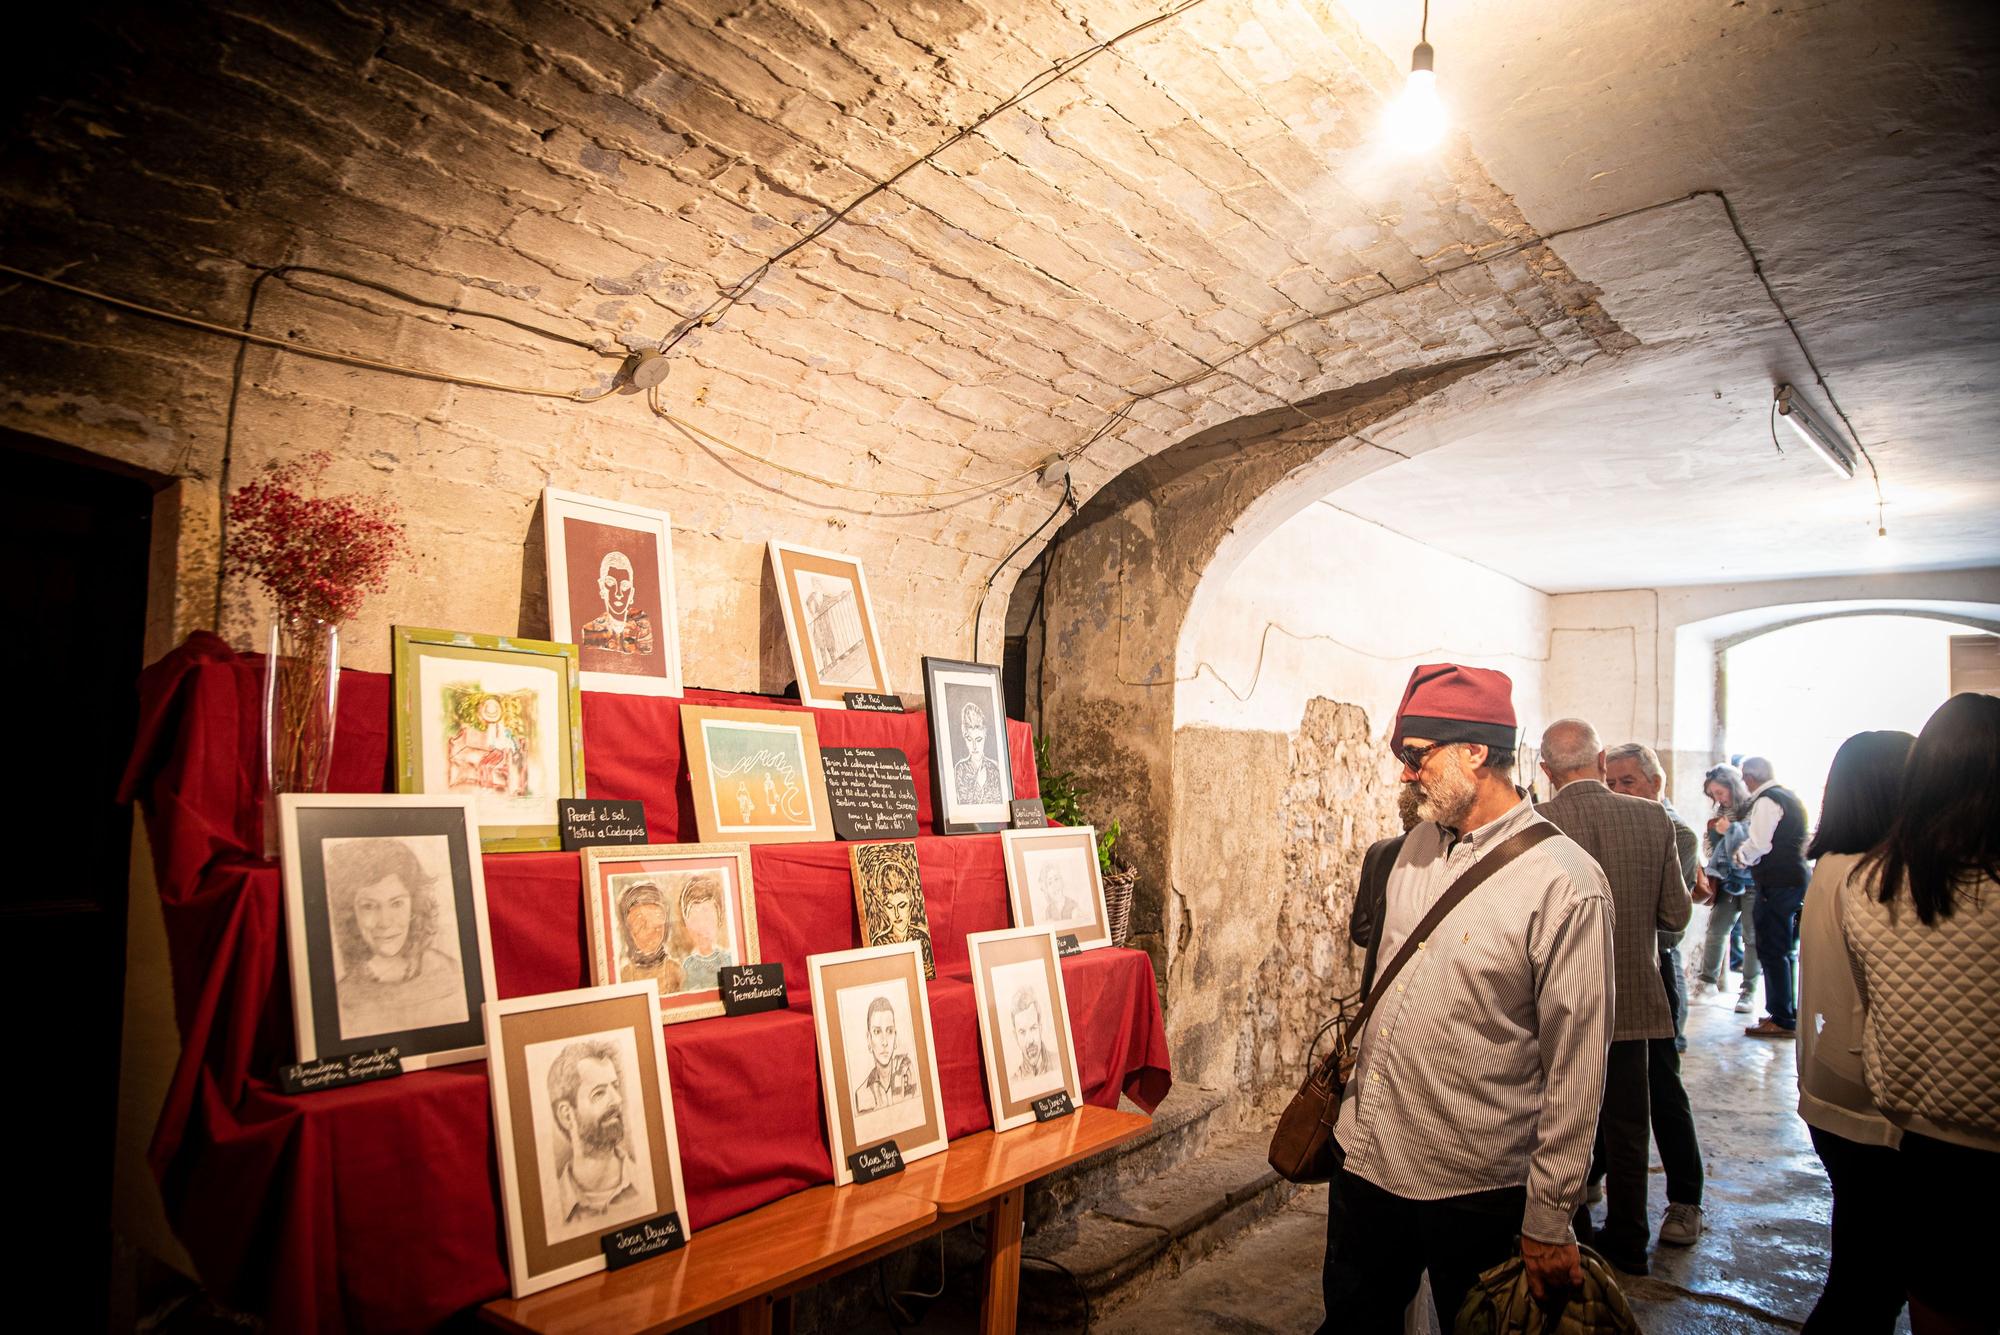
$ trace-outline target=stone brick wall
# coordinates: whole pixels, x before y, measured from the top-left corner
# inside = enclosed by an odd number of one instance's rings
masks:
[[[391,376],[253,346],[241,357],[232,341],[10,279],[0,344],[0,423],[141,468],[176,488],[159,604],[173,633],[210,621],[247,644],[262,614],[246,589],[216,583],[219,496],[267,460],[311,447],[336,453],[335,483],[393,495],[411,517],[420,559],[347,637],[349,663],[382,668],[391,620],[500,632],[534,628],[540,576],[526,548],[543,483],[658,503],[675,514],[689,680],[713,686],[777,687],[783,662],[763,652],[762,542],[772,535],[855,552],[868,561],[892,661],[907,687],[920,652],[964,653],[986,575],[1045,515],[1052,496],[1025,483],[928,505],[897,495],[1001,480],[1091,440],[1074,465],[1081,495],[1192,432],[1409,367],[1515,348],[1553,368],[1616,344],[1616,330],[1544,248],[1513,252],[1524,224],[1463,148],[1420,170],[1375,164],[1366,135],[1394,68],[1336,9],[1282,2],[1208,7],[1132,40],[989,122],[770,271],[748,300],[680,342],[663,400],[674,414],[757,454],[859,489],[826,488],[680,432],[624,394],[588,404]],[[260,6],[214,0],[181,6],[85,6],[38,12],[22,48],[46,52],[15,80],[0,199],[6,263],[267,337],[561,393],[602,389],[626,350],[651,348],[819,222],[1145,7],[1082,15],[1040,0],[901,8],[777,1],[744,6],[604,0]],[[995,654],[1011,573],[1000,574],[982,651]]]

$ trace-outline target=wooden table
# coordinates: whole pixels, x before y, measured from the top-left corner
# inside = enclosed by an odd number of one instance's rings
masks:
[[[1018,1302],[1025,1189],[1036,1180],[1136,1136],[1151,1124],[1145,1115],[1087,1106],[1068,1117],[1003,1133],[978,1132],[888,1178],[865,1184],[811,1188],[694,1234],[685,1248],[616,1271],[592,1275],[522,1299],[496,1299],[481,1310],[488,1324],[532,1335],[566,1335],[581,1331],[661,1335],[708,1317],[717,1335],[760,1335],[789,1326],[789,1296],[803,1289],[981,1215],[986,1218],[987,1248],[981,1330],[988,1335],[1015,1331]]]

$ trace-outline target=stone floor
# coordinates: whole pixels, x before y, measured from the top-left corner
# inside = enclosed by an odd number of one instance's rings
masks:
[[[1696,1005],[1687,1025],[1689,1048],[1682,1065],[1705,1155],[1707,1233],[1693,1249],[1655,1248],[1652,1275],[1624,1281],[1635,1315],[1648,1335],[1747,1335],[1796,1330],[1811,1309],[1824,1278],[1830,1198],[1821,1168],[1796,1113],[1795,1048],[1789,1043],[1745,1038],[1740,1030],[1751,1017],[1736,1016],[1725,1001]],[[1325,1188],[1299,1194],[1281,1213],[1169,1283],[1157,1285],[1092,1328],[1104,1335],[1159,1335],[1167,1331],[1311,1332],[1322,1315],[1316,1277],[1324,1244]],[[1664,1211],[1664,1180],[1656,1158],[1652,1177],[1654,1221]]]

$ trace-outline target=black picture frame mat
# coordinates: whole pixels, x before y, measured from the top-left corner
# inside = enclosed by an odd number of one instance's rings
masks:
[[[471,852],[465,807],[327,807],[306,805],[297,810],[301,894],[316,1058],[332,1058],[393,1045],[405,1056],[484,1046],[482,1007],[485,1001],[476,907],[471,889]],[[450,849],[451,886],[438,888],[453,894],[468,1017],[463,1023],[342,1038],[340,1031],[335,952],[328,910],[323,848],[328,839],[413,837],[445,835]]]

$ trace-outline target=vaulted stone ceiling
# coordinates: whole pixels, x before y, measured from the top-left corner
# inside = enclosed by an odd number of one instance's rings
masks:
[[[18,283],[0,337],[8,367],[0,420],[216,489],[269,458],[319,444],[337,451],[339,476],[393,490],[415,521],[424,563],[384,615],[487,630],[534,624],[540,576],[518,555],[544,481],[662,504],[676,513],[693,681],[740,686],[783,670],[745,631],[769,535],[854,551],[869,561],[895,659],[963,646],[982,579],[1044,519],[1055,493],[1020,475],[1069,452],[1081,495],[1191,432],[1425,365],[1506,351],[1485,390],[1573,371],[1634,344],[1458,137],[1435,159],[1387,157],[1372,134],[1401,64],[1327,0],[1208,0],[1049,80],[1052,67],[1160,13],[1148,4],[574,1],[556,4],[120,7],[44,17],[47,60],[20,86],[0,182],[7,263],[233,326],[242,322],[260,268],[304,265],[257,289],[254,327],[267,336],[556,393],[608,387],[615,354],[676,342],[661,404],[692,432],[622,394],[589,405],[388,376],[253,347],[245,357],[233,433],[226,432],[235,349],[225,341]],[[1037,82],[1043,85],[904,175],[913,162]],[[776,257],[857,198],[854,211],[794,254]],[[231,587],[225,617],[240,633],[253,610]]]

